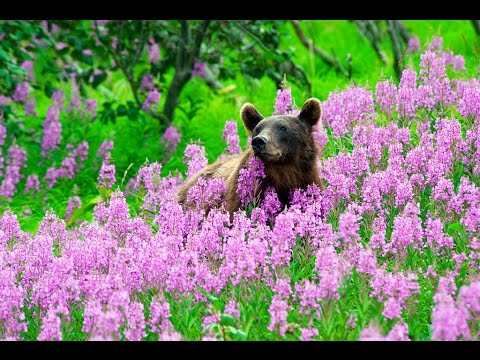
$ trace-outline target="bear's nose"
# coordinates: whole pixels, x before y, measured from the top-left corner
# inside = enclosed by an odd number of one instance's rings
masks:
[[[255,155],[260,154],[264,152],[267,140],[262,136],[257,136],[252,139],[252,145],[254,152]]]

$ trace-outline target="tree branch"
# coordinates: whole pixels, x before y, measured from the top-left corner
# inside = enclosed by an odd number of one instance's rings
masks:
[[[199,58],[200,51],[202,42],[204,37],[206,33],[211,20],[204,20],[200,26],[200,28],[197,33],[194,42],[192,54],[193,54],[193,60]],[[192,64],[193,66],[193,61]]]
[[[396,24],[399,32],[403,40],[407,45],[409,41],[409,40],[412,36],[412,35],[406,28],[402,22],[398,20],[393,20]]]
[[[472,20],[473,25],[475,29],[477,35],[480,35],[480,20]]]
[[[114,60],[115,64],[118,66],[125,76],[131,88],[137,106],[141,109],[143,104],[138,95],[138,88],[133,75],[133,70],[131,71],[129,70],[134,68],[129,68],[123,61],[121,57],[117,53],[118,50],[114,51],[108,43],[104,42],[103,38],[99,32],[98,27],[94,26],[96,32],[99,39],[101,43],[107,50],[111,55]],[[161,121],[165,121],[163,114],[150,111],[150,110],[146,111],[142,109],[144,112]]]
[[[383,63],[387,62],[386,56],[380,48],[378,41],[380,37],[376,28],[376,27],[371,20],[355,20],[356,25],[360,32],[370,43],[374,49],[378,57]]]
[[[392,42],[392,46],[394,57],[394,68],[398,78],[402,77],[401,76],[401,72],[403,67],[402,59],[403,60],[400,40],[399,35],[399,30],[397,24],[394,20],[387,20],[387,31],[389,35]]]
[[[308,49],[312,49],[314,53],[318,56],[327,64],[344,75],[344,76],[348,77],[348,73],[343,67],[338,60],[338,59],[333,57],[322,49],[314,46],[312,40],[307,39],[303,31],[300,26],[299,21],[295,20],[290,20],[293,26],[297,36],[304,46]]]

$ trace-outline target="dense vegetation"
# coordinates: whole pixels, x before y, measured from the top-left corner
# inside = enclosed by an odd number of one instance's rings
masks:
[[[202,22],[190,24],[191,49],[168,48],[185,29],[182,22],[161,22],[143,28],[141,23],[1,21],[0,26],[0,210],[0,294],[0,337],[4,339],[53,340],[116,339],[137,340],[214,339],[255,340],[292,339],[340,339],[439,340],[478,339],[480,303],[479,261],[480,207],[480,125],[479,40],[471,23],[462,21],[405,21],[405,25],[416,38],[404,52],[406,66],[397,82],[391,53],[384,64],[351,21],[315,21],[301,23],[306,34],[320,47],[333,50],[339,60],[352,67],[348,77],[306,50],[287,21],[233,25],[214,22],[212,33],[202,30]],[[321,173],[328,186],[292,192],[292,205],[282,213],[275,192],[268,190],[265,203],[256,204],[245,194],[246,209],[237,213],[232,226],[222,206],[205,216],[201,209],[206,202],[216,202],[225,185],[218,181],[203,182],[193,189],[191,197],[198,209],[183,209],[175,200],[175,189],[182,181],[218,157],[243,150],[248,143],[237,112],[245,101],[251,102],[266,116],[276,109],[291,110],[312,95],[323,101],[322,126],[315,130],[316,142],[322,150]],[[167,107],[168,92],[176,81],[183,82],[180,67],[188,71],[173,113]],[[262,179],[260,164],[240,179],[248,187]],[[195,50],[195,41],[202,36],[212,42],[212,47]],[[378,44],[387,50],[389,40],[386,36]],[[284,73],[288,81],[277,90]],[[257,39],[252,46],[244,33]],[[261,48],[264,40],[273,48]]]

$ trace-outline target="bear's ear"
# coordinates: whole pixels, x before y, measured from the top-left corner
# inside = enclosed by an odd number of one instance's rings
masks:
[[[304,104],[298,117],[302,120],[306,122],[313,127],[317,123],[320,118],[322,114],[322,110],[321,103],[318,99],[314,98],[309,98]]]
[[[253,105],[249,103],[245,103],[242,107],[240,111],[240,115],[249,134],[251,134],[253,130],[256,126],[263,118],[263,116],[257,111]]]

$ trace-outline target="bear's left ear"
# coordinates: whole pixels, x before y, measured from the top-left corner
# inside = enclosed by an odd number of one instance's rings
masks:
[[[298,117],[302,120],[308,123],[309,125],[314,126],[319,120],[322,114],[322,110],[321,103],[318,99],[314,98],[309,98],[304,104]]]
[[[256,126],[263,118],[263,117],[255,108],[252,104],[248,103],[247,103],[242,106],[242,107],[240,111],[240,115],[248,132],[249,136],[251,134],[253,130]]]

